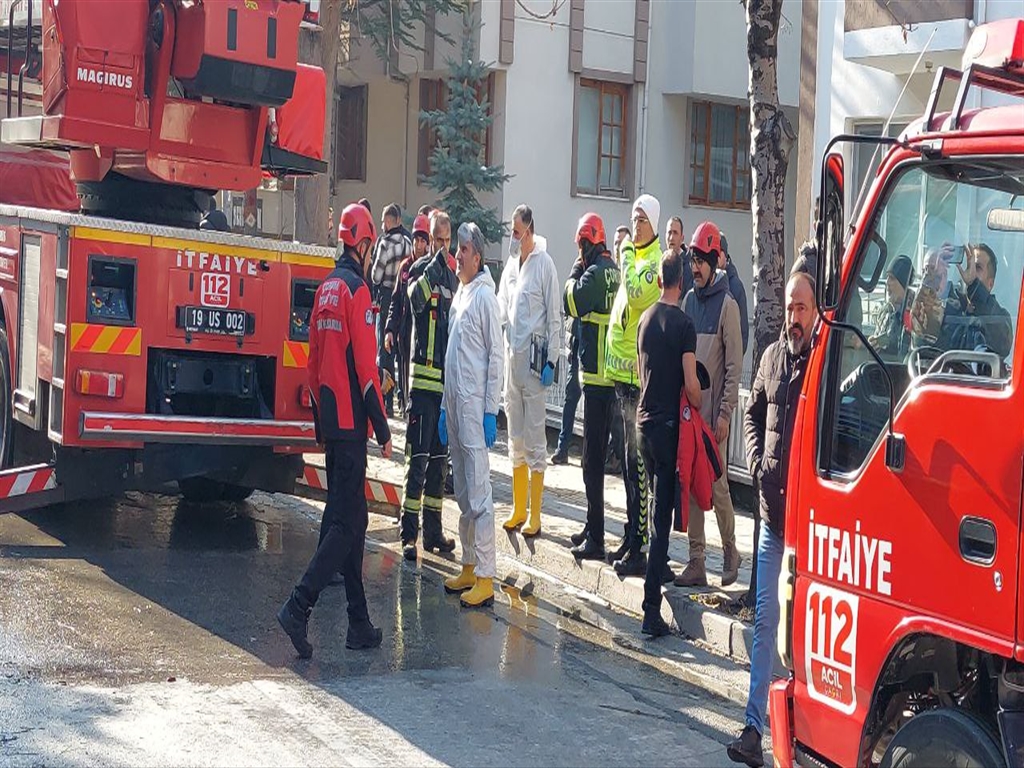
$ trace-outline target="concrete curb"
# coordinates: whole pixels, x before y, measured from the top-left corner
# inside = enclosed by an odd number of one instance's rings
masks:
[[[561,543],[545,539],[544,534],[534,539],[525,539],[518,533],[508,533],[496,522],[496,552],[499,562],[499,578],[518,587],[532,579],[531,571],[543,573],[573,588],[596,596],[621,612],[640,618],[644,591],[643,580],[638,577],[621,578],[610,565],[591,561],[577,562],[567,547]],[[722,613],[713,610],[692,599],[690,590],[669,586],[663,588],[662,616],[681,634],[704,644],[716,653],[740,663],[749,664],[749,654],[753,641],[753,628]],[[458,539],[459,514],[456,506],[446,504],[443,513],[443,525],[447,534]]]
[[[509,560],[510,565],[505,574],[499,573],[499,578],[516,587],[530,580],[530,570],[545,574],[572,588],[595,596],[620,612],[639,618],[642,612],[643,580],[637,577],[621,578],[610,565],[591,561],[577,562],[570,552],[568,540],[549,538],[543,533],[538,538],[527,540],[517,533],[509,534],[499,524],[505,513],[501,505],[496,505],[496,552],[502,572],[502,558]],[[681,634],[703,645],[716,654],[743,664],[749,664],[753,640],[753,627],[699,602],[696,597],[716,594],[705,589],[691,590],[670,585],[663,588],[662,617]],[[446,534],[458,540],[459,511],[457,505],[449,497],[444,505],[443,524]],[[400,519],[401,509],[389,504],[371,504],[371,511]],[[377,477],[378,482],[396,489],[397,497],[401,499],[402,487]]]

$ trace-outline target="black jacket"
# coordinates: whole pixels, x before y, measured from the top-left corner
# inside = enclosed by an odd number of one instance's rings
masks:
[[[440,396],[443,392],[443,372],[449,332],[449,317],[452,300],[458,285],[457,277],[448,264],[447,253],[440,249],[435,255],[427,254],[413,263],[409,272],[407,292],[413,328],[411,350],[411,389],[433,392]]]
[[[750,394],[750,398],[744,420],[744,432],[748,469],[759,482],[759,509],[761,518],[775,535],[783,536],[785,517],[785,499],[784,490],[787,479],[790,440],[808,357],[806,350],[801,356],[790,355],[783,339],[779,339],[767,348],[762,357]]]
[[[956,286],[947,300],[944,320],[938,346],[942,349],[972,350],[985,345],[1005,361],[1013,349],[1013,326],[1009,313],[977,278],[965,289]]]
[[[741,279],[739,278],[737,269],[730,259],[726,262],[726,271],[728,278],[728,283],[729,291],[737,303],[739,309],[743,350],[745,355],[748,346],[749,334],[749,321],[747,307],[747,299],[744,285]],[[684,269],[684,273],[688,270]]]
[[[580,362],[582,369],[584,386],[613,387],[614,383],[605,374],[605,350],[608,326],[612,308],[620,283],[620,270],[606,251],[587,266],[577,261],[562,293],[565,313],[580,320],[580,328],[578,336]]]

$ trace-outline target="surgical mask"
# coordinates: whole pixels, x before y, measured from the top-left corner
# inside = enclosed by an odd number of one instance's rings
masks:
[[[522,245],[521,240],[517,239],[514,236],[510,238],[509,252],[510,256],[517,257],[521,256],[522,249]]]

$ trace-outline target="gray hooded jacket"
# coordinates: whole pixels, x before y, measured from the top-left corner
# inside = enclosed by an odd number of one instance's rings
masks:
[[[688,292],[680,305],[695,324],[697,335],[696,359],[706,367],[711,381],[710,395],[705,390],[700,415],[713,430],[719,417],[729,421],[737,405],[743,358],[743,342],[738,304],[730,294],[728,277],[724,270],[717,270],[711,283],[703,288],[695,287]]]

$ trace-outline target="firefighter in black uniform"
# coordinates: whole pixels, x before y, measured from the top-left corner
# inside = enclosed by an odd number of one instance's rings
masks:
[[[572,538],[579,544],[571,550],[575,558],[600,560],[605,557],[604,540],[604,468],[611,425],[616,405],[614,384],[605,374],[605,345],[612,307],[620,285],[620,273],[608,250],[603,222],[596,213],[587,213],[578,222],[576,241],[579,254],[564,288],[564,308],[568,316],[580,319],[579,350],[582,372],[584,403],[584,445],[582,467],[587,500],[587,522],[583,531]]]
[[[316,291],[310,323],[308,373],[317,438],[325,447],[328,487],[321,540],[304,576],[278,613],[278,620],[302,659],[313,655],[307,636],[308,617],[319,596],[338,570],[343,575],[347,595],[349,623],[345,647],[356,650],[379,647],[383,633],[370,622],[362,579],[362,567],[368,516],[365,489],[368,437],[373,432],[385,458],[390,458],[392,447],[390,431],[384,412],[376,362],[376,340],[373,309],[366,275],[375,235],[372,217],[364,206],[348,205],[340,218],[337,265]]]
[[[458,286],[457,278],[449,263],[451,228],[449,217],[440,210],[431,214],[431,252],[414,262],[410,269],[407,289],[413,329],[411,351],[411,402],[409,410],[406,445],[407,472],[401,522],[401,538],[405,560],[416,561],[421,510],[423,523],[423,546],[425,550],[449,553],[455,549],[454,539],[444,537],[442,526],[442,508],[447,466],[447,450],[440,440],[438,426],[443,388],[445,355],[447,346],[449,313],[453,296]]]

